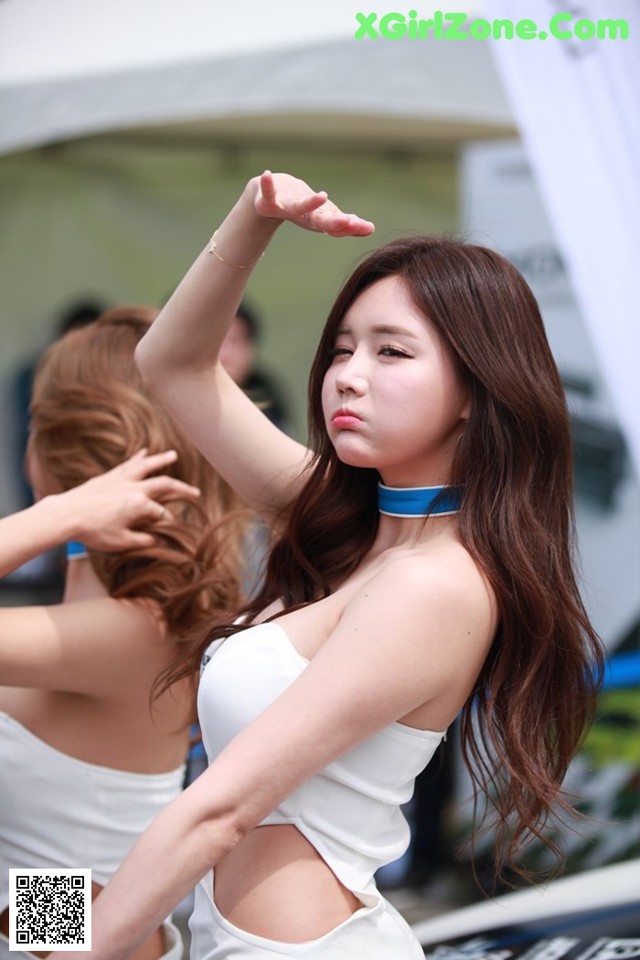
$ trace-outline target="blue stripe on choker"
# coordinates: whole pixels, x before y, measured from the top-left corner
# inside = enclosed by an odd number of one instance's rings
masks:
[[[66,559],[71,560],[82,559],[88,557],[88,552],[86,547],[81,541],[68,541],[66,544]]]
[[[391,516],[417,518],[440,515],[450,515],[459,511],[461,502],[461,488],[450,485],[439,486],[399,488],[390,487],[378,482],[378,508],[380,513]]]

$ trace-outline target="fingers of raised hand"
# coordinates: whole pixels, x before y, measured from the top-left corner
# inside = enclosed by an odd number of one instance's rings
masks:
[[[161,503],[137,491],[122,499],[118,518],[94,533],[93,538],[102,541],[97,549],[108,550],[128,550],[136,547],[153,546],[156,542],[154,535],[149,531],[149,527],[158,527],[172,518],[169,510]]]
[[[196,499],[201,495],[199,488],[165,474],[149,478],[148,474],[161,470],[177,460],[177,451],[171,450],[155,454],[148,454],[144,449],[139,451],[110,473],[115,474],[118,482],[124,481],[126,491],[128,483],[133,482],[135,491],[141,491],[144,495],[142,503],[146,500],[153,501],[185,498]]]
[[[282,220],[290,220],[303,226],[302,218],[305,214],[316,209],[327,201],[327,194],[323,191],[315,191],[303,181],[285,174],[274,175],[269,171],[265,171],[260,178],[260,188],[255,200],[256,209],[261,215]]]
[[[308,229],[335,237],[356,236],[366,236],[373,232],[375,228],[373,223],[362,218],[355,214],[344,212],[323,192],[318,194],[313,198],[314,202],[306,202],[302,217]]]
[[[143,524],[148,523],[161,524],[172,519],[171,513],[162,501],[186,499],[197,500],[202,492],[196,487],[170,477],[160,476],[144,480],[140,483],[141,491],[131,500],[132,523]]]
[[[305,229],[315,232],[321,232],[334,237],[367,236],[373,233],[375,228],[373,223],[354,214],[345,213],[338,208],[325,191],[315,191],[303,181],[285,174],[274,174],[266,170],[261,176],[259,191],[255,201],[258,212],[265,216],[288,220]]]
[[[144,526],[148,524],[161,524],[173,519],[172,514],[163,501],[185,499],[196,500],[200,495],[199,489],[182,482],[165,477],[156,477],[142,482],[139,487],[123,498],[121,507],[120,520],[131,532],[131,527]]]
[[[163,522],[169,517],[169,513],[167,509],[163,504],[156,501],[150,501],[151,520],[154,522]]]
[[[171,477],[165,476],[158,476],[149,478],[141,481],[142,488],[147,496],[155,501],[186,498],[193,500],[200,496],[200,490],[196,487]]]
[[[344,213],[336,209],[332,211],[321,209],[313,215],[304,215],[310,228],[336,238],[354,236],[367,236],[373,233],[375,229],[374,224],[354,214]]]
[[[163,451],[159,453],[149,454],[146,448],[142,448],[121,464],[118,469],[127,476],[140,479],[155,471],[163,469],[176,461],[178,456],[176,450],[171,450]]]
[[[263,199],[269,203],[274,203],[276,198],[276,192],[275,183],[273,175],[270,170],[265,170],[260,179],[260,191]]]
[[[123,549],[131,550],[136,549],[144,549],[152,547],[156,545],[157,541],[156,537],[152,534],[139,531],[129,531],[126,545]]]

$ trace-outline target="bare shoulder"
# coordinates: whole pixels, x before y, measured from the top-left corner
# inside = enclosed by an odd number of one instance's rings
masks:
[[[377,656],[384,665],[385,684],[390,687],[396,678],[399,689],[414,691],[405,698],[406,715],[421,704],[430,704],[429,713],[417,722],[438,730],[447,725],[460,708],[474,684],[493,642],[498,621],[495,597],[478,565],[459,543],[448,542],[433,548],[408,550],[390,554],[373,575],[349,600],[340,619],[339,632],[346,645],[354,642],[362,657],[365,645],[369,656]]]
[[[79,614],[82,622],[89,625],[94,642],[104,647],[105,652],[110,649],[123,661],[146,663],[155,660],[161,663],[166,657],[168,652],[173,650],[175,639],[169,630],[160,608],[153,600],[144,598],[120,598],[107,597],[91,600],[87,600]]]
[[[0,674],[7,685],[32,687],[81,693],[106,695],[114,691],[135,690],[149,681],[168,660],[171,644],[163,619],[149,602],[103,597],[47,606],[24,608],[4,608],[1,615],[3,642],[0,658]]]
[[[367,592],[386,604],[408,606],[412,613],[432,614],[437,611],[456,610],[462,618],[470,615],[491,620],[496,620],[496,601],[494,593],[483,571],[467,550],[459,542],[446,541],[421,549],[408,550],[390,556],[368,586],[373,589]]]
[[[117,598],[106,596],[81,600],[71,603],[66,603],[47,608],[52,614],[65,618],[76,617],[93,632],[100,633],[120,628],[128,634],[134,631],[139,644],[145,643],[156,644],[167,639],[168,634],[166,624],[160,609],[154,601],[144,598]]]
[[[150,600],[104,597],[60,606],[52,612],[58,637],[64,637],[65,659],[73,661],[78,666],[77,681],[79,686],[86,684],[89,693],[96,676],[97,692],[107,695],[115,691],[118,697],[125,697],[144,686],[167,664],[173,649],[173,640],[167,630],[165,621],[156,605]],[[83,644],[90,649],[93,666],[85,672],[83,668],[86,661],[80,649]]]

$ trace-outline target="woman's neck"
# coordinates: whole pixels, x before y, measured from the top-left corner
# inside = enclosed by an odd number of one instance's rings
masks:
[[[381,514],[379,518],[379,524],[372,550],[376,555],[390,549],[405,548],[411,549],[420,547],[436,539],[447,537],[457,537],[457,515],[434,516],[426,518],[391,517]]]
[[[65,579],[63,602],[67,603],[82,600],[101,598],[109,596],[108,591],[96,574],[89,557],[72,561],[67,564]]]

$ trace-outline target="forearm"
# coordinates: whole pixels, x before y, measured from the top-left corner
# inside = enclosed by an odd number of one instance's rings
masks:
[[[136,361],[145,379],[156,386],[165,384],[167,377],[179,377],[181,372],[191,373],[209,369],[215,364],[221,344],[235,315],[251,272],[281,222],[257,214],[254,205],[256,181],[252,180],[247,185],[241,197],[218,229],[216,237],[216,256],[206,248],[200,254],[143,339],[136,351]]]
[[[89,957],[93,960],[125,960],[156,929],[204,875],[213,866],[234,846],[238,838],[235,834],[232,815],[204,813],[201,797],[193,787],[187,790],[163,812],[143,834],[114,876],[92,905],[92,953],[69,954],[70,960]]]
[[[240,199],[217,231],[215,253],[204,250],[136,349],[136,362],[146,382],[192,442],[249,506],[268,516],[280,515],[300,491],[309,451],[278,430],[252,402],[218,362],[220,346],[236,313],[252,266],[257,263],[280,223],[286,221],[300,229],[330,236],[368,236],[374,225],[353,214],[345,214],[321,191],[315,191],[303,181],[288,174],[265,172],[248,183]]]
[[[0,520],[0,577],[4,577],[10,572],[36,556],[74,536],[74,520],[65,509],[58,496],[51,496],[45,498],[28,508]]]
[[[343,213],[324,192],[311,189],[305,182],[287,174],[266,172],[250,180],[237,203],[217,231],[215,253],[203,251],[137,348],[136,359],[143,375],[154,388],[166,396],[180,380],[215,368],[219,348],[236,311],[253,265],[257,263],[280,223],[286,220],[306,230],[335,237],[368,236],[374,231],[374,225],[354,214]]]

